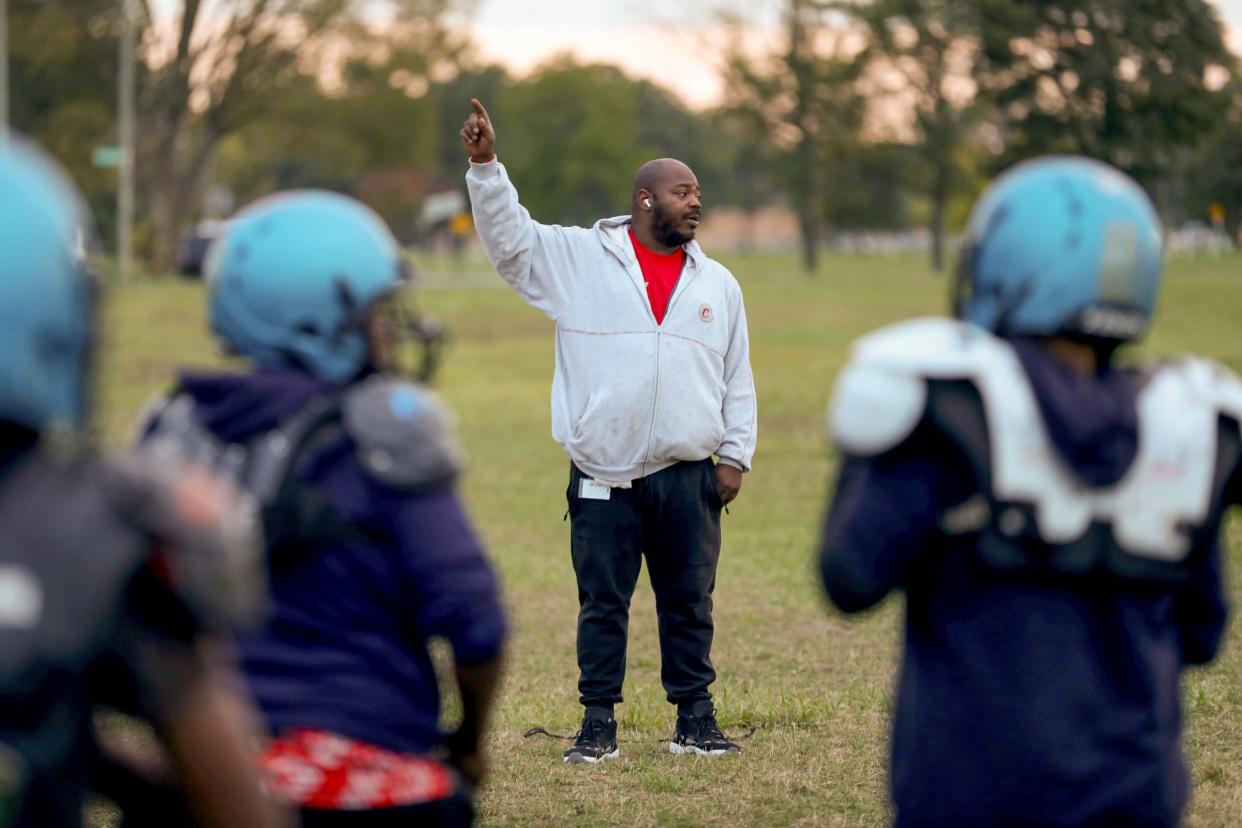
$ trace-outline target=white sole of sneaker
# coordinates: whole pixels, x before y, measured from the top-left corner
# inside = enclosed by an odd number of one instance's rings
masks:
[[[717,756],[728,755],[731,751],[723,750],[717,750],[709,751],[693,746],[680,745],[674,741],[669,742],[669,753],[676,755],[704,755]]]
[[[619,758],[619,749],[615,749],[599,758],[577,755],[569,756],[563,758],[563,762],[569,764],[589,764],[593,765],[608,760],[613,760]]]

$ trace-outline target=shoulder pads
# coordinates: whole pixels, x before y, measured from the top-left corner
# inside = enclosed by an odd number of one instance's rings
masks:
[[[135,446],[141,444],[172,402],[181,395],[175,384],[153,393],[145,400],[133,424],[132,438],[129,444]]]
[[[854,344],[852,361],[884,365],[931,378],[944,379],[966,378],[975,376],[983,365],[1009,354],[1008,346],[988,331],[971,324],[943,317],[924,317],[886,326],[861,338]]]
[[[165,444],[110,458],[108,488],[115,513],[141,533],[159,539],[169,584],[204,622],[219,629],[251,629],[261,621],[268,596],[262,528],[254,499],[230,480],[187,457],[170,452]]]
[[[456,475],[462,467],[462,452],[455,438],[451,412],[433,393],[412,383],[374,377],[351,387],[343,402],[343,425],[357,446],[360,462],[369,474],[381,483],[401,487],[414,487],[446,481]]]
[[[909,436],[923,416],[927,400],[927,380],[974,378],[990,360],[1008,358],[1004,346],[989,333],[975,326],[945,318],[921,318],[888,326],[863,337],[854,344],[851,359],[839,378],[829,408],[829,432],[834,441],[843,451],[860,455],[876,455],[897,446]]]
[[[923,416],[927,394],[926,382],[920,377],[864,363],[850,363],[840,376],[830,402],[828,415],[830,436],[840,449],[850,454],[869,456],[879,454],[898,445],[908,437]]]
[[[1173,370],[1178,372],[1189,385],[1197,397],[1205,400],[1222,415],[1242,424],[1242,380],[1228,368],[1217,361],[1200,357],[1189,357],[1174,363],[1162,366],[1161,370]]]

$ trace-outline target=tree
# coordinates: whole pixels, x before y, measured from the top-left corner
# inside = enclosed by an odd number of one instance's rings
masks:
[[[285,89],[262,119],[222,140],[209,174],[213,182],[226,186],[241,204],[274,190],[311,187],[335,190],[356,196],[381,214],[400,238],[410,239],[417,211],[427,190],[444,131],[428,98],[412,99],[385,84],[365,90],[352,88],[349,95],[326,97],[311,78],[300,78]]]
[[[497,123],[504,161],[521,188],[524,204],[543,221],[571,224],[589,223],[601,216],[628,213],[633,175],[640,165],[651,158],[670,156],[683,160],[694,169],[711,204],[715,188],[724,188],[727,160],[719,137],[713,135],[709,124],[683,107],[666,92],[647,81],[634,80],[612,65],[582,64],[562,54],[540,67],[532,76],[511,86],[499,99],[487,104]]]
[[[911,228],[914,219],[910,203],[910,194],[922,189],[917,178],[923,171],[917,148],[898,143],[859,143],[848,156],[838,159],[838,173],[830,179],[824,202],[825,217],[835,230],[901,230]]]
[[[783,51],[752,60],[736,41],[727,56],[726,73],[727,108],[735,112],[751,112],[765,131],[775,150],[774,163],[798,217],[804,269],[809,273],[817,271],[824,230],[824,200],[830,186],[827,179],[839,172],[836,162],[858,144],[865,104],[856,84],[866,57],[851,53],[842,34],[828,23],[830,3],[813,0],[787,0],[784,13],[786,41]]]
[[[775,200],[782,184],[777,169],[777,150],[762,113],[748,107],[736,105],[722,107],[705,115],[705,123],[713,132],[716,150],[721,156],[721,168],[725,171],[718,190],[720,203],[737,205],[747,217],[748,223],[744,237],[738,241],[745,250],[754,246],[754,222],[760,209]],[[716,201],[710,194],[718,191],[713,185],[709,190],[708,206]]]
[[[600,216],[627,213],[632,175],[647,153],[637,144],[639,112],[631,81],[616,67],[596,64],[581,65],[568,56],[559,56],[540,68],[528,79],[515,85],[491,110],[496,119],[506,164],[521,187],[524,203],[541,221],[569,224],[589,222]]]
[[[90,0],[9,0],[10,117],[13,128],[27,135],[60,160],[81,188],[94,215],[97,229],[108,239],[113,225],[116,178],[114,170],[95,168],[90,161],[94,149],[113,142],[120,22],[117,6]]]
[[[1219,205],[1223,227],[1235,245],[1242,246],[1242,80],[1236,76],[1229,93],[1230,106],[1221,113],[1218,128],[1188,163],[1185,207],[1189,215],[1202,219],[1209,218],[1210,204]]]
[[[152,266],[159,271],[170,265],[177,238],[197,199],[214,152],[222,139],[263,120],[285,93],[306,76],[323,86],[347,94],[349,66],[385,64],[389,70],[386,80],[395,89],[418,94],[459,52],[464,42],[443,25],[444,17],[464,3],[452,0],[183,0],[176,16],[175,41],[167,43],[149,27],[144,43],[150,73],[142,91],[144,182],[152,224]]]
[[[976,76],[981,92],[994,101],[1004,118],[1005,162],[1051,152],[1080,153],[1110,162],[1151,186],[1173,169],[1181,152],[1191,149],[1210,136],[1227,103],[1223,89],[1234,66],[1226,48],[1217,11],[1207,0],[1080,0],[1071,4],[1057,0],[1010,1],[984,20]]]
[[[662,87],[645,80],[635,80],[633,93],[637,99],[636,106],[640,116],[637,128],[637,142],[647,155],[646,160],[657,157],[673,157],[684,161],[694,170],[702,191],[705,211],[717,206],[745,203],[749,193],[744,179],[750,165],[739,145],[739,136],[730,122],[707,114],[690,111]]]
[[[464,178],[466,169],[461,143],[457,136],[457,131],[469,113],[469,100],[473,97],[483,101],[490,111],[498,111],[513,85],[513,81],[504,68],[494,64],[474,66],[467,53],[462,55],[462,62],[452,77],[432,83],[428,96],[435,110],[435,117],[443,133],[433,165],[435,184],[439,187],[456,187],[465,192]]]
[[[927,169],[924,190],[930,202],[929,228],[932,240],[932,266],[938,271],[944,270],[946,219],[949,202],[961,183],[955,158],[968,138],[978,110],[972,80],[972,60],[982,20],[995,4],[985,0],[874,0],[870,2],[847,2],[838,5],[864,23],[872,42],[871,53],[879,78],[893,77],[899,84],[887,92],[912,96],[914,139]]]

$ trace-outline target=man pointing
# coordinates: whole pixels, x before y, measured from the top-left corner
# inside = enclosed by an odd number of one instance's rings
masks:
[[[571,552],[579,593],[577,640],[580,701],[587,710],[575,744],[563,756],[567,763],[593,763],[618,756],[613,706],[622,701],[629,605],[644,556],[656,601],[664,689],[679,713],[670,752],[714,755],[741,752],[718,728],[708,686],[717,678],[709,656],[713,636],[712,595],[720,550],[720,510],[737,496],[755,448],[757,417],[742,293],[730,271],[706,256],[694,239],[703,207],[698,182],[688,165],[673,159],[651,160],[636,171],[631,197],[631,215],[598,220],[591,228],[539,224],[530,217],[494,152],[497,133],[481,102],[471,99],[472,111],[459,134],[471,159],[467,178],[476,227],[492,264],[522,298],[556,322],[556,362],[552,388],[552,433],[571,459],[567,496],[572,523]]]

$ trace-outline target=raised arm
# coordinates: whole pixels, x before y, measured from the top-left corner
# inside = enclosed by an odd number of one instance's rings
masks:
[[[517,192],[495,155],[496,133],[492,120],[479,100],[471,98],[472,110],[459,134],[470,160],[470,168],[466,177],[476,229],[489,259],[498,272],[529,304],[555,319],[569,306],[580,273],[591,268],[583,266],[583,258],[597,252],[598,242],[590,229],[537,223],[520,203]]]

